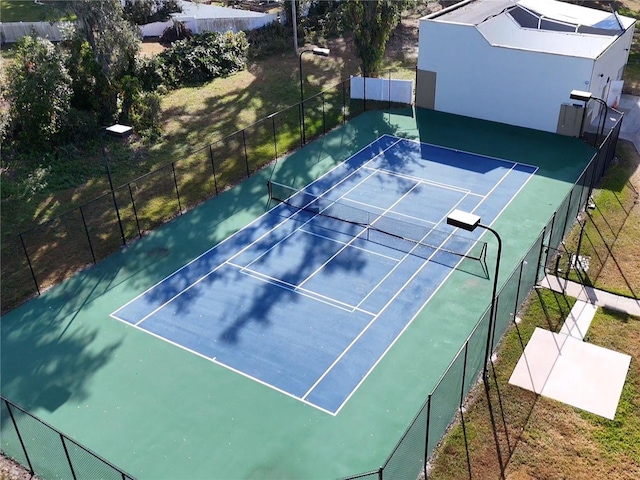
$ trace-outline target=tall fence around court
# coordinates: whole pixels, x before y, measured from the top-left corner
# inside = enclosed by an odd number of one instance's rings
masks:
[[[15,303],[70,274],[81,266],[96,262],[113,252],[124,242],[129,242],[204,200],[216,195],[247,177],[284,153],[303,145],[301,112],[304,110],[307,139],[320,135],[367,109],[388,107],[387,102],[350,101],[349,80],[304,100],[304,108],[299,104],[285,109],[176,161],[116,188],[115,193],[125,238],[121,239],[116,213],[110,192],[4,242],[2,248],[3,308],[6,308],[6,282],[22,282],[23,289],[9,300]],[[462,405],[484,365],[487,338],[490,334],[490,349],[494,349],[531,290],[555,259],[555,253],[580,212],[588,202],[593,189],[613,160],[622,118],[618,119],[577,181],[525,255],[504,283],[497,297],[496,320],[490,333],[490,308],[485,312],[384,463],[380,468],[347,479],[412,479],[423,473],[428,478],[427,462],[438,442]],[[69,464],[76,458],[96,457],[110,467],[94,466],[89,460],[86,468],[105,469],[105,473],[83,475],[76,478],[132,478],[44,423],[51,433],[39,435],[26,430],[33,440],[27,443],[20,439],[25,428],[45,428],[26,426],[37,419],[2,397],[2,451],[39,474],[38,468],[29,461],[61,446]],[[18,411],[21,419],[34,418],[26,423],[17,422],[11,431],[9,422],[14,422],[11,413]],[[68,255],[71,260],[61,270],[60,259]],[[70,477],[56,472],[53,476]]]
[[[348,477],[344,480],[366,479],[391,480],[415,479],[420,476],[429,477],[428,460],[450,424],[463,406],[464,400],[476,382],[479,374],[484,367],[487,338],[491,334],[489,351],[493,352],[505,332],[533,288],[555,262],[556,253],[580,213],[588,203],[593,190],[613,161],[623,115],[615,111],[619,117],[580,176],[525,255],[511,273],[498,292],[495,322],[489,332],[491,308],[486,310],[435,387],[430,393],[392,452],[380,468],[367,473]]]
[[[0,395],[0,428],[1,436],[0,446],[4,455],[17,461],[24,466],[28,468],[31,474],[36,474],[42,478],[103,479],[133,480],[133,477],[56,429]]]

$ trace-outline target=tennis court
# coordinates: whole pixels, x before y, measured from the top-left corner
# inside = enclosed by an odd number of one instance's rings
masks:
[[[283,201],[255,222],[187,264],[114,312],[111,316],[331,414],[336,414],[410,322],[464,258],[477,260],[482,268],[470,269],[478,275],[486,275],[485,244],[477,241],[481,231],[463,234],[446,224],[446,215],[456,208],[476,213],[491,223],[536,171],[536,167],[466,153],[384,135],[299,192],[288,186],[270,183],[271,197]]]
[[[372,470],[383,464],[490,305],[497,245],[491,235],[453,230],[443,220],[453,208],[473,212],[504,236],[500,280],[501,284],[524,256],[585,168],[594,151],[580,140],[435,112],[407,111],[365,113],[257,174],[3,316],[0,375],[3,395],[137,478],[340,478]],[[65,460],[51,457],[49,439],[29,433],[29,448],[42,452],[43,472]],[[432,405],[457,405],[460,392],[456,380]],[[432,423],[449,423],[449,411],[433,411]],[[19,451],[20,443],[5,434],[4,444]],[[484,344],[482,351],[469,350],[469,359],[483,360]],[[501,318],[509,315],[507,303],[501,305]]]

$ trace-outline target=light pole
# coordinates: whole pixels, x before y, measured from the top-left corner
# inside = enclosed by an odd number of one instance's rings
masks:
[[[331,51],[327,48],[314,47],[316,48],[302,50],[299,55],[299,63],[300,85],[300,102],[302,134],[303,144],[307,143],[306,142],[305,121],[304,114],[304,105],[303,80],[302,61],[302,57],[304,53],[310,52],[314,55],[328,57]]]
[[[604,126],[608,108],[608,106],[604,100],[597,97],[593,96],[591,92],[577,90],[573,90],[570,94],[570,98],[574,100],[579,100],[585,102],[585,114],[586,116],[586,106],[589,100],[596,100],[604,106],[604,112],[602,116],[601,124],[600,128],[596,131],[596,148],[598,148],[599,143],[599,139],[604,130]],[[581,126],[581,130],[580,134],[582,134],[582,129],[584,124],[584,120],[585,116],[583,115],[583,120]]]
[[[487,366],[491,352],[491,342],[493,331],[495,327],[497,311],[497,291],[502,245],[502,241],[500,236],[497,231],[488,226],[481,223],[481,216],[455,209],[447,217],[447,224],[459,228],[469,231],[473,231],[478,227],[483,228],[494,234],[497,239],[498,244],[496,264],[494,276],[492,299],[491,303],[489,325],[487,335],[484,366],[483,371],[483,376],[486,385],[487,373]]]
[[[121,235],[123,245],[127,245],[116,196],[110,170],[108,158],[106,151],[104,139],[104,135],[108,135],[120,139],[126,138],[132,134],[133,130],[130,126],[116,124],[102,129],[100,137],[102,150],[103,159],[107,174],[115,210]]]

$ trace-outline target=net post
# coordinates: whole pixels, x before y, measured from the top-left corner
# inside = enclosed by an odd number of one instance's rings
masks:
[[[269,200],[273,199],[272,181],[271,180],[267,180],[266,186],[267,185],[268,196]]]

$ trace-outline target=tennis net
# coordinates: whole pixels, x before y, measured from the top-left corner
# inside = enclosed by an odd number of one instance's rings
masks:
[[[487,243],[430,226],[407,222],[354,207],[343,202],[296,189],[293,187],[268,181],[269,199],[291,206],[297,210],[306,211],[318,216],[326,217],[358,228],[350,234],[403,252],[455,267],[461,257],[479,261],[481,263],[483,272],[487,272],[486,261]],[[338,229],[343,233],[349,233],[342,229]]]

